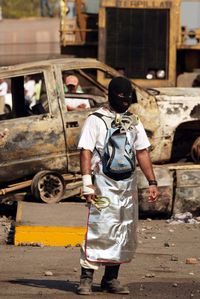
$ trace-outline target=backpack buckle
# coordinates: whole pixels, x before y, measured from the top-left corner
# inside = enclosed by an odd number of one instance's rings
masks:
[[[115,116],[115,125],[116,127],[120,127],[122,124],[122,119],[120,114],[116,113]]]

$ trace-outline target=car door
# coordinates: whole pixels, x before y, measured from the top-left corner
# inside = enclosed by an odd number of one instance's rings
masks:
[[[50,66],[42,68],[35,68],[23,70],[15,70],[14,75],[12,71],[7,71],[4,75],[9,84],[9,90],[12,100],[11,111],[7,113],[0,115],[0,183],[17,180],[25,177],[29,177],[41,170],[48,169],[58,170],[63,172],[66,171],[67,160],[66,149],[66,145],[64,131],[57,93],[54,75]],[[39,81],[41,85],[38,91],[39,97],[38,99],[35,92],[35,98],[31,98],[31,105],[26,98],[26,93],[24,89],[25,83],[25,79],[31,76],[35,81]]]
[[[80,164],[79,151],[77,148],[78,142],[83,125],[88,115],[94,111],[99,107],[107,102],[107,89],[96,80],[97,72],[102,71],[95,68],[81,69],[82,68],[76,69],[68,68],[63,64],[60,69],[57,70],[57,76],[59,79],[59,86],[63,85],[63,80],[64,76],[71,75],[76,75],[79,81],[80,85],[80,89],[82,91],[75,94],[69,93],[65,93],[64,84],[60,91],[60,97],[62,101],[65,128],[66,132],[67,155],[68,157],[68,172],[80,172]],[[69,98],[71,102],[75,101],[82,102],[86,101],[90,103],[90,107],[85,109],[75,109],[72,111],[67,110],[66,100],[68,100]]]

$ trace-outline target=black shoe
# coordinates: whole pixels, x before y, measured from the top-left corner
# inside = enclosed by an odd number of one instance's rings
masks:
[[[80,284],[77,290],[77,294],[82,295],[90,295],[92,292],[92,279],[90,278],[83,278],[80,280]]]
[[[109,281],[107,281],[103,276],[101,283],[101,288],[103,292],[107,292],[117,294],[128,294],[130,293],[128,288],[120,285],[120,283],[117,279],[113,279]]]
[[[80,283],[79,287],[77,289],[77,294],[82,295],[90,295],[92,293],[92,289],[93,275],[94,271],[93,269],[89,269],[81,268],[81,272]]]

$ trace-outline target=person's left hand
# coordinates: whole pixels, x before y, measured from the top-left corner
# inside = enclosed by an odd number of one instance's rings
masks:
[[[79,104],[76,108],[77,111],[79,111],[87,109],[86,106],[86,104],[82,103],[83,104]]]
[[[160,193],[157,186],[155,185],[150,185],[149,187],[149,191],[148,202],[151,203],[155,202],[158,198],[160,194]]]

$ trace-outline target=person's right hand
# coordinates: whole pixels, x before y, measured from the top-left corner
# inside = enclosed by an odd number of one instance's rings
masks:
[[[87,203],[91,203],[94,199],[95,201],[96,195],[95,186],[93,185],[89,185],[84,187],[83,186],[83,191],[82,193],[84,197],[85,198]]]

